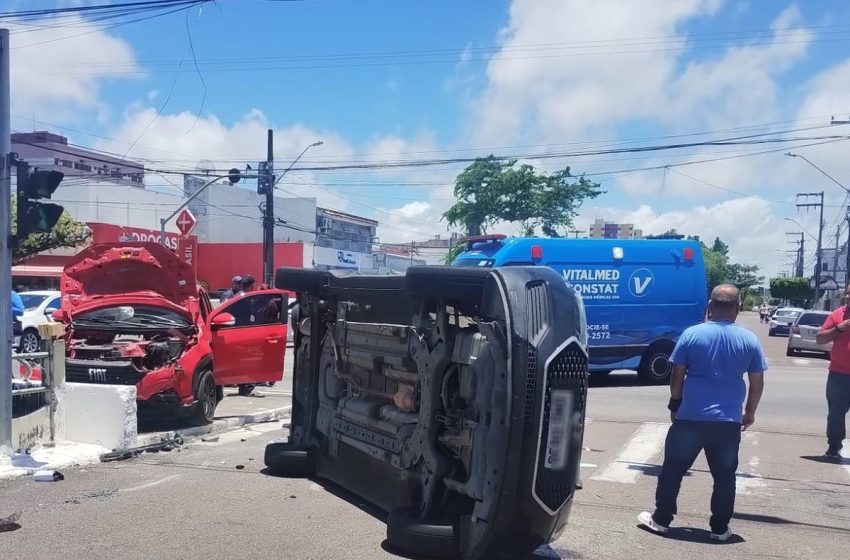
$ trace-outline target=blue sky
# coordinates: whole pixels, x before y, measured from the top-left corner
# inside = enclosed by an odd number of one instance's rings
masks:
[[[716,131],[693,139],[747,134],[829,124],[829,115],[850,115],[850,9],[850,4],[824,0],[802,2],[697,0],[639,3],[622,0],[474,0],[464,1],[316,0],[301,2],[221,0],[201,8],[111,29],[90,27],[56,28],[13,35],[13,129],[59,127],[75,142],[146,159],[166,169],[190,166],[204,158],[224,165],[263,158],[266,126],[276,129],[279,161],[287,161],[316,138],[326,142],[303,159],[308,164],[485,155],[497,147],[516,146],[501,153],[531,154],[543,151],[609,146],[639,137],[658,144],[661,136]],[[773,249],[784,246],[785,217],[791,216],[815,230],[811,215],[796,215],[793,195],[802,186],[828,190],[830,226],[838,215],[844,196],[804,164],[779,153],[676,168],[599,176],[609,193],[585,207],[577,222],[581,228],[596,218],[632,221],[651,233],[671,227],[709,237],[724,236],[737,258],[760,263],[769,275],[782,267]],[[462,165],[371,174],[361,172],[293,173],[285,188],[295,194],[317,196],[323,204],[381,220],[384,239],[407,239],[446,231],[438,217],[451,202],[451,181]],[[546,171],[569,164],[574,171],[593,173],[658,166],[731,153],[729,147],[653,154],[562,158],[539,163]],[[798,149],[849,183],[845,143]],[[11,2],[19,7],[56,6],[56,2]],[[835,134],[836,126],[798,135]]]

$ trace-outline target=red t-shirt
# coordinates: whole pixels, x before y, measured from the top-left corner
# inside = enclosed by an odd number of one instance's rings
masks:
[[[850,329],[844,332],[838,333],[834,339],[831,354],[830,371],[838,373],[850,375]],[[850,308],[843,306],[831,313],[823,325],[821,330],[828,330],[834,328],[843,321],[850,318]]]

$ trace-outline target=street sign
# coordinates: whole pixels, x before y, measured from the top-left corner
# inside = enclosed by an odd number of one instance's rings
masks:
[[[189,235],[196,225],[197,221],[193,214],[188,209],[184,209],[178,216],[176,223],[179,231],[184,235]]]

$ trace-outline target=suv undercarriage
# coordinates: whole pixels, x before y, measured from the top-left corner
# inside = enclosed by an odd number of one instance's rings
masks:
[[[554,538],[565,528],[578,474],[583,433],[587,380],[586,325],[580,300],[558,275],[545,267],[520,267],[491,270],[427,267],[410,269],[406,276],[376,277],[280,268],[275,286],[298,293],[292,317],[296,349],[293,377],[293,414],[289,442],[269,444],[265,461],[270,470],[286,476],[314,476],[330,479],[388,511],[388,544],[408,554],[492,559],[496,552],[522,553]]]

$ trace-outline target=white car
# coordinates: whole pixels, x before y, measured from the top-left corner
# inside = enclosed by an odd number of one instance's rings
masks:
[[[23,302],[25,310],[21,318],[21,334],[15,341],[14,346],[22,353],[33,353],[41,350],[41,340],[38,329],[39,325],[53,322],[52,313],[61,307],[61,295],[59,291],[33,291],[19,294]]]
[[[770,337],[779,336],[788,336],[791,331],[791,326],[804,311],[802,308],[797,308],[788,307],[778,309],[771,319],[769,325],[768,333]]]

